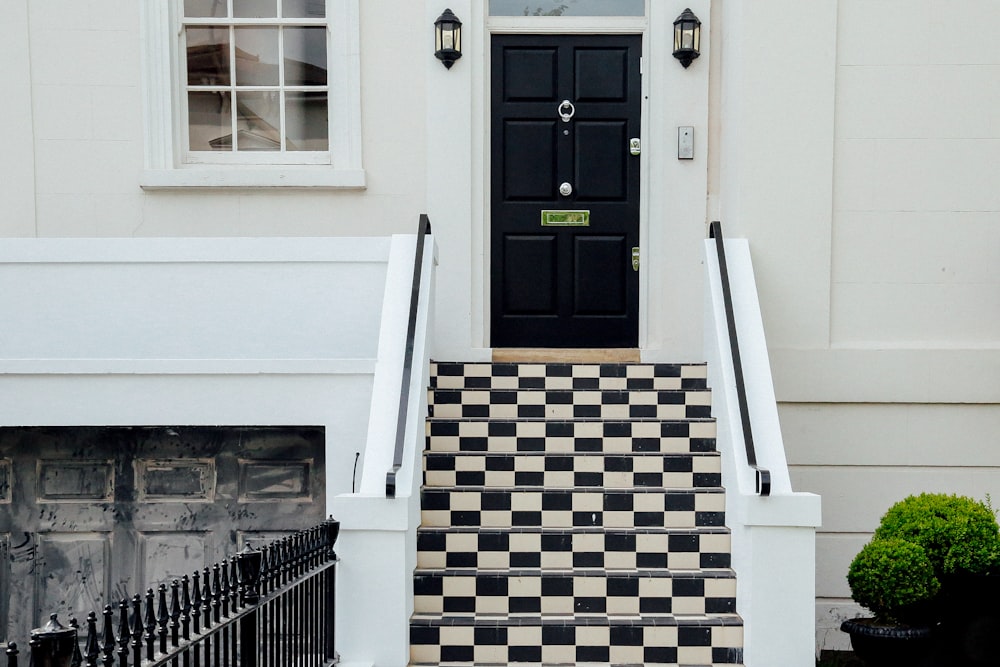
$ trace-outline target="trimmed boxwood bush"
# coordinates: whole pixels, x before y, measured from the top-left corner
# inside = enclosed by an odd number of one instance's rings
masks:
[[[935,574],[933,565],[924,548],[917,544],[900,539],[890,538],[873,540],[864,546],[851,563],[848,574],[848,580],[854,600],[871,611],[881,623],[900,624],[919,622],[924,614],[926,604],[936,596],[941,585]]]
[[[921,546],[933,565],[936,577],[958,574],[986,574],[995,568],[1000,558],[1000,532],[993,509],[986,503],[962,496],[926,493],[916,496],[911,496],[895,504],[887,511],[874,535],[872,540],[901,539]]]

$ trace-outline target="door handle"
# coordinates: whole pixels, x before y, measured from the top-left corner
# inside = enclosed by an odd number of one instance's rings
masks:
[[[560,194],[564,196],[568,196],[572,194],[573,188],[571,184],[567,182],[563,182],[559,187]]]
[[[631,262],[633,270],[637,272],[639,270],[640,260],[640,247],[633,247],[631,250]]]

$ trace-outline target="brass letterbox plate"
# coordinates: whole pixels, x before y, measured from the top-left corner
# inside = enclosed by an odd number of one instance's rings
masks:
[[[590,210],[542,210],[541,215],[541,226],[590,226]]]

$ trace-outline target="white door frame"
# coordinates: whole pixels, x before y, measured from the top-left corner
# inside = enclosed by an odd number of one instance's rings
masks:
[[[701,241],[705,233],[707,173],[709,30],[711,0],[648,0],[646,17],[487,17],[485,2],[454,0],[450,6],[463,22],[464,57],[449,71],[435,62],[428,67],[428,207],[441,251],[438,287],[438,358],[489,359],[489,229],[490,40],[491,34],[639,34],[643,35],[642,126],[643,151],[640,157],[640,244],[642,251],[640,270],[639,344],[644,360],[700,359],[701,355]],[[702,20],[702,57],[686,70],[671,56],[673,20],[689,5]],[[695,126],[696,159],[676,160],[676,127]],[[431,24],[444,7],[428,1],[426,12]],[[448,252],[460,253],[461,257],[445,257]],[[457,173],[466,165],[468,174]]]

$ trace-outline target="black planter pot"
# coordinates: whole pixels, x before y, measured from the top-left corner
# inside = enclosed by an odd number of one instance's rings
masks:
[[[928,664],[927,659],[932,651],[932,633],[930,627],[918,626],[891,626],[878,624],[873,618],[857,618],[842,622],[841,630],[850,634],[853,652],[870,667],[909,667]]]
[[[968,667],[981,667],[998,665],[997,642],[1000,637],[1000,575],[976,575],[962,574],[942,578],[940,626],[936,628],[934,641],[939,647],[939,652],[945,651],[956,658],[956,663]]]

